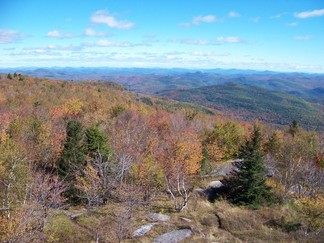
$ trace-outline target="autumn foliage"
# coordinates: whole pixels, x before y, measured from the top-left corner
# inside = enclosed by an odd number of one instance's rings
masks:
[[[219,115],[210,115],[178,103],[164,103],[155,97],[149,98],[129,92],[117,87],[94,81],[80,83],[42,79],[19,75],[15,77],[4,75],[0,80],[0,241],[15,241],[17,237],[23,241],[46,241],[45,229],[54,210],[73,205],[86,206],[89,211],[112,201],[123,202],[128,213],[139,205],[149,206],[157,196],[169,197],[174,204],[174,211],[184,211],[190,203],[196,180],[204,168],[204,175],[208,175],[213,167],[239,156],[239,149],[245,142],[252,129],[252,124],[226,119]],[[323,181],[311,178],[323,178],[323,167],[318,166],[322,160],[323,154],[316,134],[299,128],[293,132],[282,129],[278,131],[264,125],[260,139],[260,149],[264,153],[267,168],[273,169],[272,186],[282,188],[280,196],[285,200],[297,194],[307,198],[300,201],[300,208],[307,207],[309,218],[322,206],[312,199],[314,195],[322,193]],[[318,223],[309,227],[317,227]]]

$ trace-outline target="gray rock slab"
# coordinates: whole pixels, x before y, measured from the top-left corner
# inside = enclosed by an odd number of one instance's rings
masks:
[[[176,243],[181,241],[188,237],[190,237],[192,233],[192,231],[188,229],[184,229],[180,230],[177,230],[169,232],[159,236],[158,237],[154,239],[154,243]]]
[[[218,169],[215,170],[210,173],[210,176],[226,176],[230,174],[232,172],[237,170],[237,166],[236,168],[235,163],[241,162],[244,160],[240,159],[235,159],[237,160],[229,160],[225,162],[219,164],[219,165]]]
[[[170,220],[170,216],[162,214],[154,213],[150,213],[152,214],[147,215],[147,217],[145,217],[151,221],[155,221],[153,222],[160,221],[164,221],[162,222],[168,221]]]
[[[151,230],[156,223],[149,223],[151,224],[147,224],[142,226],[133,232],[132,237],[140,237],[142,236]]]
[[[217,180],[216,181],[212,181],[208,183],[208,186],[212,188],[219,188],[223,186],[223,183],[221,181]]]

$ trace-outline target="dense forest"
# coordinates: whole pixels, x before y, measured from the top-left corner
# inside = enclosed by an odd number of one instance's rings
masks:
[[[324,198],[323,189],[324,148],[323,133],[305,130],[299,121],[290,121],[290,125],[277,129],[257,121],[243,122],[228,118],[220,112],[195,105],[172,101],[157,97],[133,93],[118,84],[95,81],[76,82],[38,78],[16,74],[0,75],[0,242],[123,242],[167,242],[162,236],[169,237],[172,232],[178,233],[179,240],[184,239],[194,242],[278,242],[282,241],[321,242],[324,238]]]
[[[159,92],[158,95],[174,99],[180,101],[193,103],[216,109],[231,115],[236,118],[251,121],[258,119],[264,122],[269,123],[283,125],[287,125],[293,120],[297,120],[304,128],[324,131],[324,115],[323,106],[313,104],[296,96],[281,92],[268,90],[263,88],[240,84],[232,82],[223,84],[190,89],[178,89]]]

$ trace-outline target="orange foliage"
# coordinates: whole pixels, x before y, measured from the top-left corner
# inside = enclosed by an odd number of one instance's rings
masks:
[[[160,160],[163,165],[166,174],[177,174],[179,173],[189,175],[195,174],[199,171],[200,167],[200,162],[202,159],[202,146],[196,133],[189,131],[185,131],[177,134],[172,134],[167,140],[163,141],[166,147]]]

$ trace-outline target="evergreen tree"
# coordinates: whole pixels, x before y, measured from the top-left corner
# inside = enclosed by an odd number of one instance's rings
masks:
[[[76,176],[81,174],[86,164],[86,150],[84,138],[84,131],[81,122],[76,120],[72,120],[67,123],[66,132],[67,135],[62,154],[57,166],[59,176],[66,181],[68,187],[67,194],[68,197],[73,200],[76,199],[76,190],[74,186],[76,180]]]
[[[296,120],[293,120],[290,126],[289,127],[288,133],[289,133],[294,137],[298,131],[299,130],[299,126]]]
[[[237,169],[236,170],[231,177],[224,179],[223,183],[225,186],[227,199],[231,202],[238,205],[249,205],[253,207],[257,207],[268,200],[271,194],[270,189],[265,183],[266,173],[266,169],[263,160],[263,154],[260,147],[261,143],[261,136],[259,127],[255,126],[253,134],[251,140],[248,140],[245,145],[241,147],[239,153],[239,157],[243,160],[236,164]]]
[[[202,152],[203,158],[200,163],[201,164],[200,175],[207,175],[211,170],[210,160],[206,144],[204,142],[202,145]]]
[[[107,144],[108,143],[108,139],[106,135],[101,132],[98,127],[94,125],[87,129],[85,133],[86,137],[87,151],[89,156],[93,158],[95,158],[96,155],[100,154],[100,155],[105,157],[109,157],[111,153],[111,151]]]
[[[278,138],[277,132],[273,132],[269,139],[268,140],[265,145],[265,150],[266,152],[274,154],[278,152],[280,148],[281,144],[280,143],[279,136]]]

